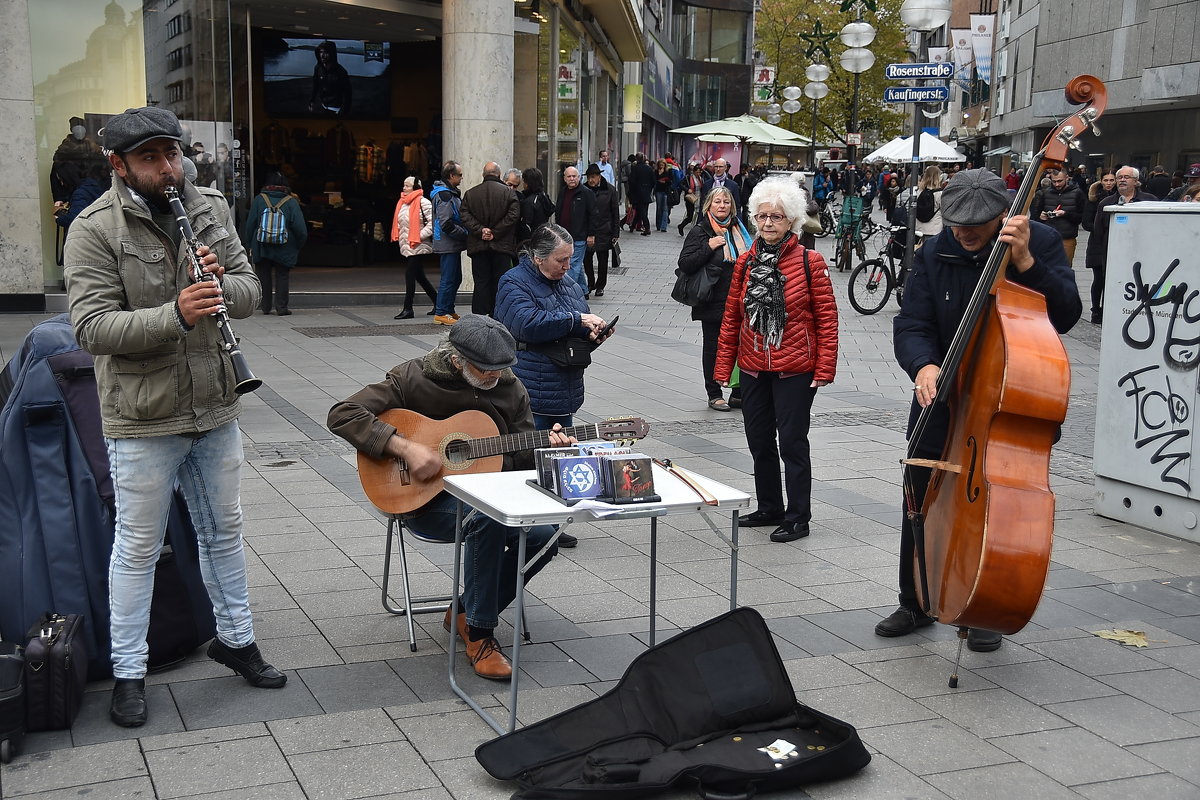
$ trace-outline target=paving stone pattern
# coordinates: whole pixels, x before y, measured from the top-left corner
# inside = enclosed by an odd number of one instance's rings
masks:
[[[1071,410],[1050,464],[1058,504],[1055,547],[1045,598],[1031,624],[992,654],[964,653],[960,689],[946,687],[957,645],[953,630],[938,625],[897,640],[875,637],[872,625],[895,604],[901,459],[911,384],[893,362],[891,332],[894,303],[877,316],[859,317],[844,299],[847,274],[833,274],[842,313],[838,381],[818,394],[813,411],[814,517],[811,537],[788,545],[770,544],[763,529],[742,530],[739,599],[767,617],[799,699],[856,725],[875,759],[855,777],[773,795],[783,798],[1045,798],[1200,798],[1200,547],[1093,515],[1091,482],[1100,330],[1083,320],[1065,338],[1074,369]],[[137,731],[117,728],[106,719],[111,681],[92,684],[73,730],[31,735],[24,755],[0,769],[0,798],[229,798],[339,800],[354,798],[507,798],[515,788],[486,776],[472,752],[493,734],[447,687],[441,615],[418,616],[418,652],[409,652],[405,622],[380,609],[385,523],[360,492],[353,451],[324,428],[328,407],[400,362],[424,354],[442,332],[422,318],[396,324],[391,306],[354,305],[238,320],[244,351],[264,387],[244,400],[246,542],[257,635],[267,656],[291,678],[282,691],[256,691],[199,652],[176,670],[148,676],[150,723]],[[603,316],[622,315],[617,335],[595,354],[580,422],[633,414],[650,421],[645,451],[753,492],[740,415],[707,409],[700,373],[700,325],[668,298],[681,239],[670,233],[624,237],[624,266],[592,309]],[[607,692],[647,641],[649,535],[643,521],[574,525],[579,547],[565,552],[531,584],[528,607],[534,644],[524,650],[520,721],[527,724]],[[699,516],[676,516],[659,522],[659,637],[719,613],[728,606],[728,552]],[[448,590],[451,547],[418,544],[409,550],[414,589],[435,594]],[[0,317],[0,352],[8,359],[38,315]],[[492,710],[502,714],[508,689],[476,678],[464,664],[459,677]],[[1147,631],[1148,646],[1139,650],[1094,637],[1092,631],[1116,627]],[[1086,297],[1091,274],[1079,269],[1080,292]]]

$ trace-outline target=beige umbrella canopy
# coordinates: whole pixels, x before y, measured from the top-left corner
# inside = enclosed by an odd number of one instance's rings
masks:
[[[694,135],[704,141],[720,141],[763,144],[778,146],[807,146],[810,140],[786,129],[768,123],[753,115],[746,114],[671,130],[667,133],[690,135]]]

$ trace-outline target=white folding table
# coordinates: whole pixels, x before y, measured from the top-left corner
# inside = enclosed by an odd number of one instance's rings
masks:
[[[699,494],[680,479],[655,463],[653,467],[654,489],[660,500],[652,503],[631,504],[610,515],[596,516],[592,512],[568,505],[526,482],[537,478],[534,470],[448,476],[444,480],[445,489],[458,500],[453,577],[452,619],[457,619],[461,570],[462,528],[466,506],[504,525],[521,529],[518,550],[518,567],[508,733],[516,729],[521,636],[524,629],[524,596],[527,527],[551,523],[560,526],[547,548],[575,521],[650,518],[650,645],[654,646],[656,630],[657,521],[658,516],[703,512],[705,521],[730,548],[730,610],[737,608],[738,512],[749,507],[751,497],[746,493],[688,470],[688,474],[718,501],[716,506],[704,503]],[[451,625],[448,674],[451,688],[499,734],[506,730],[457,683],[455,672],[457,638],[456,625]],[[728,536],[707,516],[713,512],[731,514]]]

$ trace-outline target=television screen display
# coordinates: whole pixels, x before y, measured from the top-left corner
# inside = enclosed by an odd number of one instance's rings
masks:
[[[309,117],[359,119],[387,119],[390,115],[390,43],[335,39],[263,37],[264,102],[267,115],[277,117]]]

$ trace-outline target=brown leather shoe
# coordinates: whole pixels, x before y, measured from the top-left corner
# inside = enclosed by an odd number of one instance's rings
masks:
[[[466,654],[472,665],[477,675],[486,679],[495,680],[510,680],[512,673],[511,661],[502,653],[499,643],[494,637],[488,637],[478,641],[466,643]]]
[[[469,643],[468,628],[465,613],[461,610],[457,617],[456,624],[457,633],[464,643]],[[446,611],[443,622],[444,630],[451,631],[451,626],[450,618],[451,610],[449,607]]]

